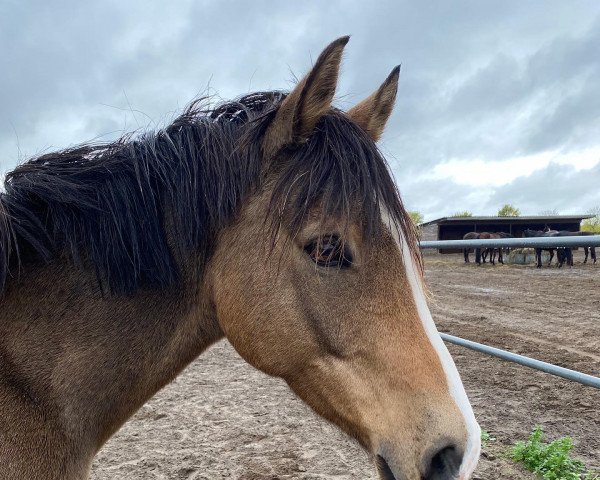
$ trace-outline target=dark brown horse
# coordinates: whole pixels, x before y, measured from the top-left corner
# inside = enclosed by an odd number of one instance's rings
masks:
[[[532,237],[536,238],[539,237],[553,237],[558,231],[547,228],[544,231],[538,230],[525,229],[522,236],[527,238]],[[548,265],[551,265],[554,254],[555,248],[535,248],[536,262],[537,269],[542,267],[542,251],[545,250],[550,253],[550,257]]]
[[[382,480],[469,479],[479,457],[479,430],[453,361],[438,334],[424,298],[421,260],[412,223],[403,206],[386,165],[376,146],[397,96],[398,67],[376,92],[346,113],[331,107],[346,36],[330,44],[291,93],[270,92],[253,94],[208,111],[194,104],[167,129],[105,145],[86,145],[34,158],[8,174],[0,202],[0,279],[3,292],[0,311],[0,478],[7,480],[85,480],[94,455],[134,412],[211,344],[226,337],[245,360],[265,373],[283,378],[300,398],[363,445],[375,457]]]
[[[562,267],[565,263],[569,266],[573,266],[573,257],[571,248],[536,248],[536,263],[538,268],[542,267],[541,254],[542,250],[546,250],[550,252],[550,259],[547,265],[551,265],[555,249],[557,252],[557,256],[558,268]],[[528,229],[524,231],[524,237],[558,237],[581,236],[595,235],[591,232],[573,231],[560,231],[547,229],[543,231],[537,231]],[[587,263],[588,257],[590,252],[594,265],[596,262],[596,254],[595,247],[584,247],[585,258],[583,263]]]
[[[471,240],[478,239],[479,237],[479,233],[477,232],[468,232],[463,236],[463,240]],[[463,251],[464,259],[465,263],[470,263],[469,255],[470,249],[466,248]]]
[[[558,267],[561,268],[565,263],[569,266],[573,266],[572,251],[570,248],[557,247],[559,248],[535,248],[536,258],[536,264],[537,268],[542,268],[542,259],[541,254],[543,250],[550,252],[550,258],[547,265],[551,265],[555,249],[557,252],[557,257]],[[527,229],[523,231],[523,237],[546,237],[569,236],[575,235],[577,232],[560,231],[552,230],[547,228],[543,231]]]
[[[488,255],[489,255],[491,264],[495,266],[496,256],[496,249],[498,252],[498,261],[503,264],[505,259],[502,256],[502,248],[489,248],[475,248],[475,262],[479,265],[486,262]],[[493,233],[487,232],[470,232],[463,235],[463,240],[491,239],[512,238],[512,235],[502,232]],[[463,249],[463,254],[465,258],[465,262],[469,264],[469,248]]]
[[[486,259],[489,254],[491,264],[495,266],[496,250],[498,251],[498,261],[503,264],[503,256],[501,247],[498,249],[492,248],[487,249],[475,248],[476,262],[479,265],[486,262]],[[495,233],[485,232],[469,232],[463,236],[463,240],[482,239],[493,239],[512,238],[512,235],[502,232]],[[469,249],[463,249],[464,261],[469,264]]]
[[[559,265],[561,267],[563,262],[567,262],[568,265],[573,266],[573,259],[571,249],[561,249],[560,255],[557,254]],[[582,231],[567,231],[564,230],[556,232],[554,236],[562,237],[567,236],[585,236],[596,235],[592,232]],[[595,247],[583,247],[585,256],[583,264],[587,263],[590,252],[594,265],[597,260],[596,254]]]
[[[490,263],[495,266],[496,253],[498,256],[498,262],[504,265],[503,256],[504,250],[508,251],[510,249],[504,248],[488,248],[483,250],[481,256],[483,262],[485,264],[488,254],[490,259]],[[504,232],[497,232],[489,234],[489,236],[485,238],[499,239],[503,239],[514,238],[514,236],[508,233]]]

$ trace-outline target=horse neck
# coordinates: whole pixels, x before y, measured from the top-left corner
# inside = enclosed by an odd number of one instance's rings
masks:
[[[65,261],[57,260],[47,266],[26,268],[18,281],[10,284],[0,303],[0,401],[13,389],[35,409],[43,411],[46,424],[38,427],[58,431],[67,444],[71,442],[85,450],[82,454],[91,457],[108,437],[152,395],[176,376],[183,368],[206,348],[223,336],[209,302],[207,281],[203,280],[193,288],[179,287],[167,291],[143,292],[130,297],[102,297],[94,275],[73,268]],[[14,430],[25,432],[28,427],[16,424]]]

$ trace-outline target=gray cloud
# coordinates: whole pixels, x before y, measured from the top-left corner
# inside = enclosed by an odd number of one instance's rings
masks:
[[[498,187],[475,188],[458,184],[450,180],[423,179],[415,181],[397,176],[397,181],[403,194],[405,205],[410,209],[416,209],[423,213],[427,220],[454,214],[459,211],[468,210],[475,213],[482,212],[495,214],[502,205],[509,203],[519,208],[522,214],[534,215],[544,211],[555,210],[560,214],[577,214],[586,213],[596,206],[600,206],[600,197],[597,186],[600,178],[600,163],[590,169],[576,170],[573,166],[550,163],[548,167],[520,177],[508,184]]]
[[[126,131],[154,127],[167,121],[193,97],[206,93],[216,93],[227,99],[256,89],[290,88],[294,75],[302,75],[324,45],[340,35],[352,33],[339,92],[339,104],[347,107],[370,93],[398,62],[403,64],[400,92],[382,147],[387,154],[408,206],[433,216],[467,208],[479,213],[494,213],[496,201],[512,195],[535,213],[545,207],[534,207],[540,196],[510,190],[512,185],[524,181],[534,193],[551,183],[559,184],[565,209],[585,208],[585,203],[600,204],[598,193],[573,192],[562,187],[562,177],[577,174],[553,167],[494,190],[476,185],[467,187],[440,180],[422,180],[436,164],[453,159],[499,160],[550,149],[569,152],[600,145],[600,98],[597,85],[600,69],[600,4],[592,1],[532,3],[463,1],[405,2],[390,0],[375,3],[308,0],[304,2],[216,2],[185,0],[172,4],[155,1],[86,3],[66,0],[54,2],[4,2],[0,7],[0,58],[0,170],[9,170],[22,157],[96,138],[113,138]]]
[[[487,208],[493,210],[506,203],[510,203],[519,207],[523,213],[535,214],[543,210],[550,210],[554,209],[563,214],[576,214],[588,212],[591,208],[600,204],[600,196],[598,192],[598,182],[600,178],[600,163],[590,169],[577,170],[569,165],[559,165],[552,163],[548,167],[534,172],[529,175],[520,177],[508,184],[494,190],[487,203]]]

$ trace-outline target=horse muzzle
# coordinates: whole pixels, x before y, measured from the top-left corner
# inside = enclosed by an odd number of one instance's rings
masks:
[[[376,463],[381,480],[467,480],[468,476],[460,475],[460,471],[463,459],[463,452],[458,446],[448,443],[440,448],[436,448],[429,451],[424,454],[419,468],[415,468],[409,472],[405,471],[393,461],[388,462],[385,456],[381,455],[376,455]]]

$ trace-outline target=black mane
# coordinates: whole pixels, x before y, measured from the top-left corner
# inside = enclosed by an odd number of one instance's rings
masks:
[[[114,294],[132,294],[143,288],[163,288],[176,284],[180,278],[178,254],[192,251],[205,261],[212,254],[217,233],[233,219],[243,199],[260,185],[267,171],[277,170],[277,178],[271,204],[273,226],[285,225],[292,233],[297,231],[309,211],[319,206],[325,215],[334,214],[350,221],[358,203],[366,238],[370,238],[380,214],[380,205],[385,205],[398,227],[403,229],[411,245],[415,248],[412,224],[403,208],[385,162],[368,136],[341,112],[335,110],[323,117],[309,141],[282,152],[282,165],[264,166],[260,147],[263,135],[284,95],[278,91],[252,94],[210,110],[195,102],[167,128],[135,138],[126,137],[112,143],[83,145],[31,159],[8,174],[5,181],[5,192],[0,194],[0,291],[22,262],[47,261],[65,253],[80,267],[87,261],[95,268],[100,284]],[[169,242],[166,235],[165,218],[168,222]]]

